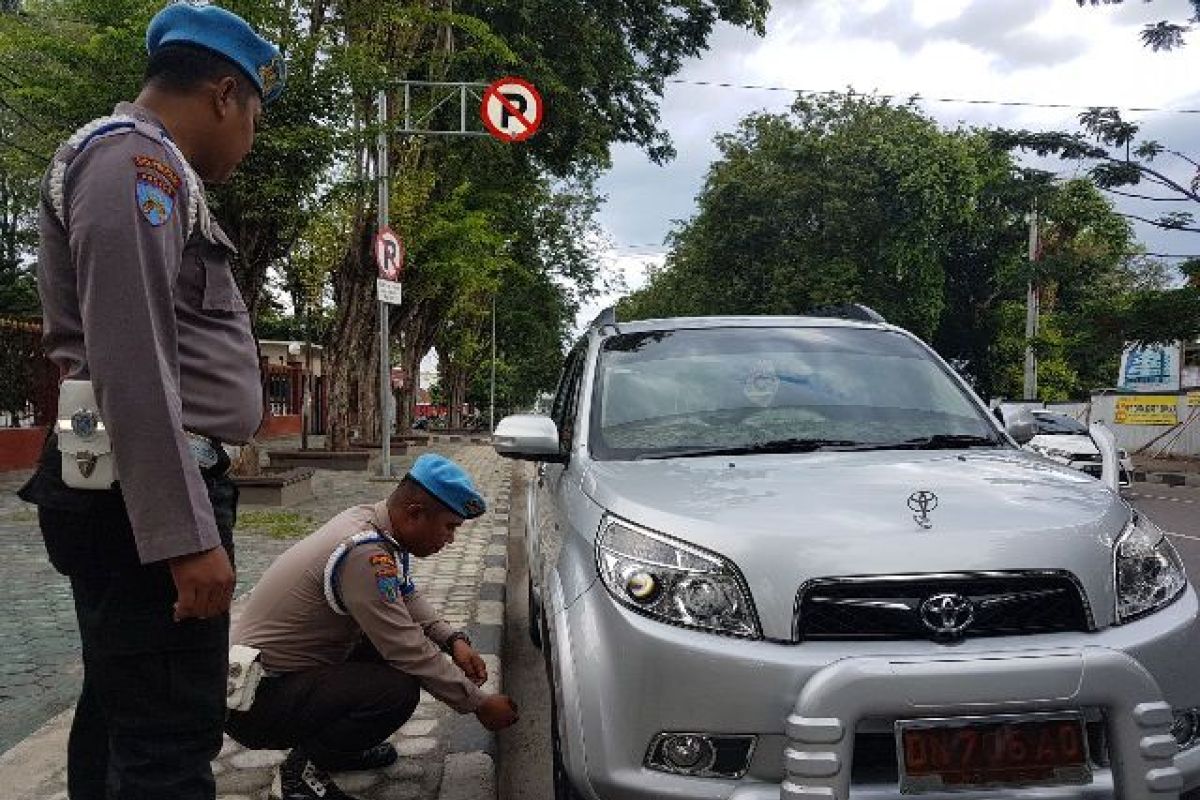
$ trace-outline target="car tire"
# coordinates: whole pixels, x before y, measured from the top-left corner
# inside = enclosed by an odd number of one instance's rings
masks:
[[[527,578],[528,590],[527,598],[528,606],[528,631],[530,640],[534,647],[541,650],[543,641],[541,615],[540,608],[535,596],[531,578]]]
[[[583,796],[574,787],[567,772],[562,755],[558,721],[559,713],[553,682],[553,674],[547,625],[544,615],[539,613],[537,617],[539,628],[538,637],[546,645],[542,648],[547,676],[550,712],[550,726],[552,785],[555,800],[584,800]]]

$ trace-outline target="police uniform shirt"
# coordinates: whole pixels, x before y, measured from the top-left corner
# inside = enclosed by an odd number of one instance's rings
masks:
[[[161,121],[150,110],[122,102],[113,114],[136,119],[136,125],[103,130],[81,146],[64,148],[55,159],[66,163],[65,176],[48,173],[41,196],[38,282],[44,313],[44,347],[65,378],[90,379],[113,445],[120,485],[142,562],[148,563],[212,548],[221,544],[203,480],[191,451],[184,430],[235,443],[247,442],[260,425],[263,408],[258,352],[246,307],[230,272],[234,246],[206,212],[201,182],[189,176]],[[202,219],[189,219],[189,209],[202,209]]]
[[[339,563],[335,578],[345,615],[336,612],[326,596],[325,570],[337,546],[362,531],[391,531],[386,502],[349,508],[278,557],[264,573],[233,624],[229,641],[261,649],[261,661],[266,670],[287,673],[344,662],[364,633],[390,666],[417,679],[427,691],[459,712],[473,712],[485,696],[441,650],[453,630],[418,590],[404,596],[395,591],[396,559],[386,544],[372,541],[352,547]]]

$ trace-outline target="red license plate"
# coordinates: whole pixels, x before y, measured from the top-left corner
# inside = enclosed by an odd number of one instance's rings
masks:
[[[1090,783],[1091,777],[1084,724],[1080,716],[1056,714],[900,721],[896,723],[902,793],[915,793],[944,790]]]

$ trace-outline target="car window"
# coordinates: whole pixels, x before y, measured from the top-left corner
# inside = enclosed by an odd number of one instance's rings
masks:
[[[579,390],[582,382],[583,368],[585,360],[585,350],[578,346],[568,357],[555,401],[552,416],[558,430],[560,446],[564,451],[570,448],[574,438],[574,425],[577,415]]]
[[[1079,421],[1069,416],[1058,414],[1034,414],[1034,420],[1035,434],[1044,435],[1085,435],[1089,433],[1087,427]]]
[[[592,451],[597,458],[637,458],[684,449],[731,448],[792,439],[817,439],[874,445],[905,442],[926,437],[992,437],[995,431],[985,415],[940,363],[907,336],[888,331],[852,328],[717,328],[627,334],[610,337],[602,345],[593,402]]]

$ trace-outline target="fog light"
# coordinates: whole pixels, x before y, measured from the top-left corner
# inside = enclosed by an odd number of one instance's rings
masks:
[[[713,752],[711,744],[699,736],[691,735],[669,736],[663,743],[663,752],[668,761],[674,766],[682,770],[692,771],[703,762],[708,762],[712,760]]]
[[[1188,749],[1200,743],[1200,710],[1196,709],[1175,710],[1171,732],[1180,750]]]
[[[645,764],[650,769],[693,777],[716,778],[740,778],[747,772],[755,747],[757,737],[750,735],[739,735],[688,733],[658,733],[651,742],[647,752]]]

